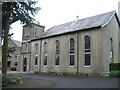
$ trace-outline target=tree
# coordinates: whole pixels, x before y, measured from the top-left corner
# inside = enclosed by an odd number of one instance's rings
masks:
[[[35,7],[35,6],[37,2],[38,1],[26,0],[22,0],[25,2],[18,2],[18,0],[12,0],[15,2],[2,2],[2,34],[3,40],[2,55],[2,74],[6,75],[7,73],[7,60],[8,56],[7,58],[8,52],[8,43],[9,29],[11,24],[19,20],[20,20],[22,24],[30,24],[31,21],[35,19],[31,16],[35,16],[40,9],[40,7]]]

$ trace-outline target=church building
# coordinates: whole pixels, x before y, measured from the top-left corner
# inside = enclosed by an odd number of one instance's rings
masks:
[[[27,25],[23,26],[22,50],[21,61],[22,65],[21,69],[22,71],[26,71],[37,72],[35,71],[42,72],[54,72],[58,73],[63,72],[78,73],[82,73],[86,74],[95,73],[105,74],[109,73],[109,63],[114,62],[120,62],[120,23],[116,11],[113,11],[109,12],[94,16],[78,20],[78,19],[74,21],[55,26],[51,27],[51,28],[44,32],[44,26],[40,25],[37,23],[31,23],[31,25]]]

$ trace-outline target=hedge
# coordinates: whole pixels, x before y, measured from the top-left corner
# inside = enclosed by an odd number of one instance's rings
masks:
[[[120,63],[110,63],[109,66],[110,73],[112,70],[120,70]]]
[[[120,77],[120,70],[112,70],[109,74],[110,77]]]

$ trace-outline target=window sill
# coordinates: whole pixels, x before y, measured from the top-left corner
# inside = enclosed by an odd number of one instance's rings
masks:
[[[47,67],[47,65],[44,65],[44,67]]]
[[[92,66],[83,66],[86,68],[90,68]]]
[[[59,68],[59,66],[54,66],[55,68]]]
[[[75,66],[69,66],[69,68],[75,68]]]
[[[33,66],[37,66],[39,65],[35,65]]]

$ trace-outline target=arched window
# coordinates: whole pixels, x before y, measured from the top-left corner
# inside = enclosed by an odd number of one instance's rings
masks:
[[[73,66],[74,64],[74,39],[72,37],[69,41],[69,49],[70,61],[69,59],[70,63],[70,66]]]
[[[39,64],[38,63],[38,44],[35,44],[35,65]]]
[[[113,62],[113,41],[111,37],[110,42],[110,54],[111,62]]]
[[[35,57],[35,65],[38,65],[38,54],[36,54]]]
[[[44,65],[47,65],[47,55],[48,57],[47,51],[48,47],[47,49],[47,42],[45,42],[44,45]]]
[[[56,42],[56,46],[55,59],[55,65],[59,65],[60,55],[60,42],[61,41],[57,40],[56,40],[55,44]]]
[[[37,36],[37,29],[36,27],[34,34],[35,33],[36,38]]]
[[[91,47],[90,42],[90,38],[87,34],[87,36],[85,36],[84,40],[85,38],[85,66],[90,66],[91,64]]]
[[[35,44],[35,52],[38,53],[38,44]]]

